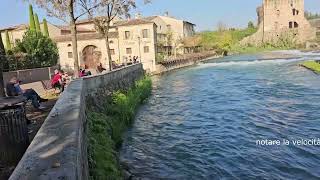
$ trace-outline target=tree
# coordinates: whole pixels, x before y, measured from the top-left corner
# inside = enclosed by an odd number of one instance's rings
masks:
[[[217,25],[217,30],[220,32],[226,31],[227,29],[227,25],[221,21],[219,21]]]
[[[9,36],[8,30],[6,30],[5,33],[6,47],[6,51],[8,51],[12,50],[12,48]]]
[[[76,22],[79,17],[80,17],[87,13],[82,11],[81,12],[80,8],[76,8],[80,5],[80,1],[86,1],[84,0],[30,0],[35,3],[41,8],[45,10],[49,16],[57,18],[69,24],[71,32],[72,45],[73,49],[74,69],[74,74],[77,78],[78,77],[79,71],[79,61],[78,54],[77,39]]]
[[[37,14],[35,14],[34,17],[36,30],[37,32],[41,32],[40,24],[39,19]]]
[[[135,0],[81,0],[81,4],[83,9],[88,13],[89,19],[90,19],[94,22],[96,30],[104,37],[107,51],[107,54],[109,62],[109,69],[111,72],[112,68],[112,60],[109,43],[109,32],[111,23],[114,19],[116,17],[130,17],[130,9],[136,7],[136,4]],[[151,1],[149,0],[144,0],[144,3],[148,3]]]
[[[31,4],[29,6],[29,26],[30,30],[34,30],[32,31],[36,30],[35,20],[34,19],[33,8]]]
[[[12,50],[17,54],[23,54],[25,55],[25,59],[19,65],[23,68],[32,68],[45,67],[52,66],[57,64],[58,56],[58,49],[56,45],[49,37],[45,36],[40,32],[29,30],[24,35],[22,41],[17,43],[16,47]]]
[[[108,59],[109,63],[109,69],[111,72],[112,68],[112,60],[109,43],[109,32],[111,23],[117,15],[118,16],[129,16],[129,10],[131,7],[135,7],[135,1],[131,0],[82,0],[82,8],[88,13],[89,19],[91,19],[95,25],[95,28],[98,32],[100,34],[104,37],[106,46]]]
[[[49,33],[47,21],[44,17],[43,22],[43,32],[44,36],[49,37]]]
[[[249,21],[248,24],[248,28],[252,29],[255,28],[254,23],[251,21]]]
[[[5,52],[4,45],[3,45],[1,33],[0,34],[0,96],[3,96],[1,97],[5,96],[4,92],[4,88],[3,73],[3,62],[4,62],[6,57],[5,56]]]

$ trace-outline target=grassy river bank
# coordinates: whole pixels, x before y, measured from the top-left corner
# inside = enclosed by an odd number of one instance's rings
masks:
[[[93,106],[89,106],[87,110],[88,128],[88,153],[89,163],[90,179],[123,179],[123,175],[118,156],[118,151],[122,143],[122,135],[133,122],[136,112],[139,106],[144,103],[151,93],[152,85],[152,80],[148,77],[145,78],[135,83],[135,86],[126,91],[119,91],[115,92],[104,100],[103,107],[97,108]]]

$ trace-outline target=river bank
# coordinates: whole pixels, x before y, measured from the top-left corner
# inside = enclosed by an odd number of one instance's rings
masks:
[[[152,85],[151,79],[148,76],[143,79],[137,81],[133,87],[126,91],[121,91],[113,92],[111,96],[105,98],[99,106],[93,102],[87,105],[88,129],[88,137],[89,141],[88,152],[89,169],[90,179],[123,179],[128,173],[121,167],[118,156],[119,147],[121,147],[123,134],[132,123],[134,119],[136,111],[141,104],[144,103],[151,93]]]
[[[299,65],[310,70],[317,74],[320,74],[320,63],[315,61],[306,61],[308,62],[304,62]]]

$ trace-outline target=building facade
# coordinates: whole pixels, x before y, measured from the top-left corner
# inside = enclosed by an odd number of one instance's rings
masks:
[[[263,0],[263,5],[257,9],[258,17],[258,31],[254,34],[244,39],[241,43],[246,44],[253,44],[257,45],[261,44],[265,42],[272,42],[276,43],[279,39],[286,39],[288,38],[292,40],[296,43],[305,43],[306,41],[315,39],[316,34],[315,32],[315,28],[312,27],[309,22],[304,15],[304,0]]]
[[[133,56],[138,57],[138,60],[142,62],[144,67],[147,71],[152,72],[156,70],[156,58],[159,48],[159,41],[162,41],[168,47],[178,46],[174,43],[184,38],[195,34],[194,27],[192,23],[170,17],[162,16],[143,17],[139,16],[134,19],[126,20],[117,19],[112,22],[109,34],[109,43],[111,56],[114,63],[121,64],[126,64],[133,60]],[[100,35],[95,29],[95,25],[91,20],[85,19],[77,22],[78,42],[78,49],[79,63],[82,68],[86,67],[93,71],[97,69],[97,67],[100,63],[105,67],[109,67],[109,62],[107,54],[106,43],[105,38]],[[59,50],[59,63],[63,69],[72,70],[74,66],[71,38],[71,32],[68,26],[58,26],[48,23],[49,36],[56,42]],[[29,25],[20,25],[14,27],[6,28],[1,30],[3,41],[5,44],[5,32],[9,31],[10,41],[14,47],[16,40],[21,40]],[[168,32],[171,32],[172,36],[169,43],[168,38]]]

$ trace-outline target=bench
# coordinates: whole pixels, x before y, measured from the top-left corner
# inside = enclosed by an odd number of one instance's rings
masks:
[[[50,91],[54,91],[55,90],[52,86],[51,84],[51,80],[41,80],[41,83],[45,91],[45,95],[47,96]]]

